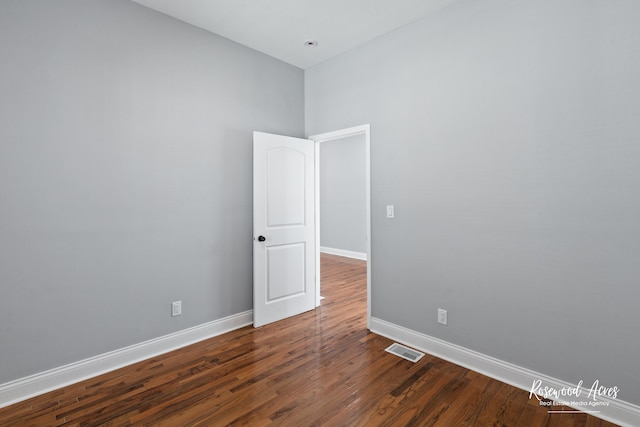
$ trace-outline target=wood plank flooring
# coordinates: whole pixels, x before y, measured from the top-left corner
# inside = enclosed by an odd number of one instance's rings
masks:
[[[477,373],[428,355],[415,364],[385,352],[392,341],[366,331],[366,267],[365,262],[323,254],[321,263],[323,303],[318,309],[292,318],[256,329],[247,327],[14,405],[0,410],[0,426],[122,426],[126,425],[179,426],[486,426],[608,427],[615,425],[582,413],[551,415],[525,392]]]

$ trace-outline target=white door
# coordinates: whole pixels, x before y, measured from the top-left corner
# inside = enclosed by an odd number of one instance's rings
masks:
[[[253,174],[254,238],[253,254],[254,260],[254,326],[256,327],[292,316],[315,308],[315,171],[315,150],[314,141],[258,132],[254,132]]]

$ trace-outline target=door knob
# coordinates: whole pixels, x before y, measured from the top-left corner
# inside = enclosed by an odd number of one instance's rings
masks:
[[[261,236],[258,237],[258,241],[263,242],[267,239],[265,237],[261,235]]]

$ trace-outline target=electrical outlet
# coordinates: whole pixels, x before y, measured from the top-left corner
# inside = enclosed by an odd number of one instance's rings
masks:
[[[176,301],[171,303],[171,313],[172,317],[178,316],[181,315],[182,312],[181,301]]]
[[[438,308],[438,323],[440,324],[447,325],[447,310],[442,309]]]

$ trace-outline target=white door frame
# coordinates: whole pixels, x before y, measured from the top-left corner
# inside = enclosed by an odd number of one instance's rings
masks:
[[[330,132],[307,137],[315,142],[315,200],[316,258],[316,307],[320,305],[320,207],[319,184],[319,149],[320,143],[357,135],[365,135],[365,142],[366,206],[366,228],[367,280],[367,328],[370,329],[371,319],[371,213],[370,168],[370,124],[363,125]]]

